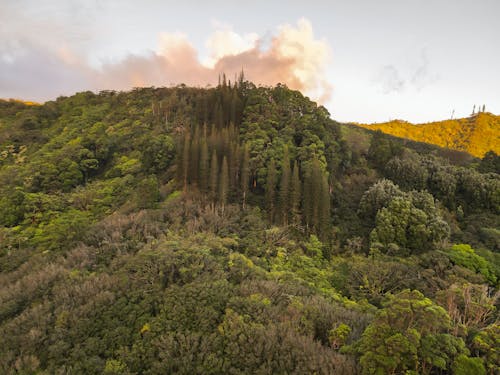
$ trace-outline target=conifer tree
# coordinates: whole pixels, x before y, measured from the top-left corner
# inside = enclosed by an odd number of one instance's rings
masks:
[[[311,223],[317,234],[319,230],[320,224],[320,203],[321,197],[322,177],[322,173],[318,158],[314,158],[312,165],[311,187],[312,203],[312,219]]]
[[[300,212],[301,190],[301,184],[299,174],[299,169],[297,161],[295,161],[293,167],[290,188],[289,199],[290,217],[292,221],[293,225],[300,225]]]
[[[184,177],[184,172],[183,168],[184,164],[183,158],[184,152],[184,137],[182,138],[178,137],[176,144],[177,148],[176,157],[176,180],[179,187],[183,187]]]
[[[319,237],[323,240],[327,240],[329,235],[330,223],[330,195],[329,190],[328,177],[324,173],[321,178],[321,190],[319,198],[319,222],[318,233]]]
[[[243,69],[242,69],[238,76],[238,85],[237,85],[240,90],[243,88],[244,82],[245,80],[244,73]]]
[[[225,155],[223,158],[221,170],[220,174],[219,189],[219,201],[223,212],[227,201],[229,189],[229,180],[228,165],[227,158]]]
[[[284,154],[282,164],[282,172],[280,184],[279,200],[280,210],[280,217],[279,219],[283,225],[287,225],[288,223],[289,202],[290,178],[291,173],[290,168],[290,163],[288,146],[285,146],[284,150]]]
[[[266,204],[268,211],[269,218],[270,222],[273,222],[275,212],[276,186],[276,178],[277,180],[276,171],[276,167],[274,159],[271,159],[268,169],[266,185]]]
[[[313,200],[312,193],[313,195],[312,178],[312,171],[311,164],[307,163],[304,168],[304,172],[303,187],[302,189],[303,193],[302,201],[303,215],[303,220],[306,227],[309,231],[310,226],[312,222],[313,212]]]
[[[217,140],[216,129],[215,124],[212,124],[210,131],[209,142],[209,148],[210,150],[214,150],[216,147]]]
[[[229,188],[230,192],[233,192],[232,197],[237,193],[238,185],[238,180],[240,169],[240,153],[241,155],[239,144],[236,142],[232,142],[230,149],[230,154],[228,159],[229,171]]]
[[[199,160],[200,151],[199,134],[198,128],[196,128],[193,137],[191,144],[190,151],[189,172],[190,180],[191,184],[198,184]]]
[[[219,154],[219,158],[222,158],[224,154],[225,156],[230,155],[231,149],[231,141],[229,133],[229,129],[230,128],[224,127],[220,133],[220,135],[221,149]]]
[[[190,159],[189,161],[190,153],[190,134],[187,130],[185,136],[184,140],[183,153],[182,161],[183,163],[182,168],[183,174],[182,172],[183,184],[183,190],[187,192],[187,188],[189,176],[189,165]]]
[[[241,182],[242,202],[242,206],[244,210],[246,207],[246,202],[249,185],[249,148],[248,144],[245,144],[243,150],[242,160],[241,167]]]
[[[231,119],[230,117],[231,122],[235,125],[239,125],[241,122],[241,117],[242,107],[243,105],[236,88],[233,91],[233,93],[231,103]]]
[[[322,180],[322,176],[323,174],[320,165],[319,160],[316,158],[307,164],[304,175],[303,198],[303,205],[304,221],[308,229],[318,233],[320,220],[320,203]]]
[[[237,100],[238,98],[235,91],[232,92],[230,111],[230,120],[231,124],[236,124],[237,122]]]
[[[205,136],[201,141],[200,151],[199,170],[199,188],[202,193],[208,193],[208,187],[209,165],[209,155],[208,146]]]
[[[223,127],[224,123],[224,113],[222,105],[219,99],[218,101],[215,108],[215,117],[214,115],[215,120],[215,124],[217,129],[221,129]]]
[[[214,201],[215,201],[217,197],[218,185],[218,172],[219,174],[218,165],[217,154],[215,150],[214,150],[212,154],[211,160],[210,173],[210,198]]]
[[[213,145],[213,149],[217,151],[218,161],[220,162],[223,154],[224,156],[225,154],[224,141],[224,137],[221,130],[217,129],[215,129],[214,135],[212,139],[213,139],[214,144]]]

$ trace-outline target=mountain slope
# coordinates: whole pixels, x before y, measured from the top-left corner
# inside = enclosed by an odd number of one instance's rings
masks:
[[[0,101],[0,374],[317,374],[424,373],[429,374],[484,373],[498,368],[495,344],[499,329],[495,305],[500,277],[500,177],[495,171],[496,159],[488,166],[437,148],[352,126],[341,126],[330,118],[326,109],[284,86],[258,87],[244,80],[207,89],[184,87],[134,89],[129,92],[84,92],[36,106],[12,101]]]
[[[440,121],[422,124],[412,124],[408,122],[397,120],[384,123],[370,124],[354,124],[372,130],[379,130],[388,134],[421,142],[425,142],[460,151],[465,151],[477,157],[483,157],[487,152],[491,150],[500,155],[500,117],[489,113],[480,113],[471,117],[467,118]]]

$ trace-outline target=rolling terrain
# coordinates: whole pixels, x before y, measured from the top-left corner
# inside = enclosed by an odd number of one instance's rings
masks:
[[[440,121],[421,124],[412,124],[406,121],[396,120],[384,123],[368,124],[354,124],[361,127],[372,130],[379,130],[385,133],[404,138],[436,145],[460,151],[464,151],[481,158],[490,150],[500,155],[500,116],[495,115],[487,112],[482,112],[467,118]]]
[[[0,100],[0,374],[495,374],[499,366],[500,195],[499,158],[492,154],[480,160],[467,154],[338,123],[331,119],[327,110],[285,86],[258,87],[240,77],[239,81],[205,89],[184,86],[134,89],[128,92],[83,92],[37,105]]]

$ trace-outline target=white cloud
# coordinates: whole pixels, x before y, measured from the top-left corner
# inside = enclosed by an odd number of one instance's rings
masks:
[[[391,65],[386,65],[379,70],[378,76],[376,80],[380,86],[384,94],[389,94],[395,92],[401,92],[405,88],[406,84],[405,80],[401,78],[399,71],[395,66]]]
[[[82,90],[125,89],[141,86],[162,86],[177,83],[203,86],[216,83],[220,73],[225,73],[229,78],[243,69],[247,78],[258,84],[272,85],[283,82],[293,89],[301,90],[314,99],[324,101],[330,97],[331,87],[325,78],[325,72],[331,53],[327,43],[323,40],[315,39],[310,21],[301,18],[296,26],[288,25],[280,26],[276,35],[272,35],[270,46],[264,50],[260,45],[261,38],[256,33],[238,34],[228,26],[219,27],[207,39],[207,47],[210,52],[210,61],[200,61],[199,54],[190,42],[187,35],[177,32],[160,34],[157,51],[139,55],[132,54],[117,62],[104,64],[100,69],[93,68],[88,63],[72,50],[70,44],[62,43],[57,48],[43,47],[25,40],[20,41],[20,46],[10,47],[0,50],[2,57],[0,61],[0,97],[14,96],[29,99],[44,100]]]
[[[210,35],[205,44],[205,45],[209,52],[209,56],[203,60],[203,65],[210,68],[214,67],[217,61],[224,57],[238,54],[255,48],[259,38],[258,34],[254,33],[248,33],[241,35],[236,33],[229,27],[226,26],[218,29]]]

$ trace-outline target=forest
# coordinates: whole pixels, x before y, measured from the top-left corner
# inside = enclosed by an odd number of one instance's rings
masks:
[[[255,86],[241,75],[233,83],[222,75],[216,87],[198,88],[181,85],[164,88],[137,88],[127,92],[82,92],[41,104],[0,100],[0,374],[415,374],[496,375],[500,367],[499,280],[500,276],[500,157],[492,150],[480,158],[466,153],[399,138],[333,120],[323,107],[281,84],[274,87]]]
[[[400,137],[411,139],[416,141],[425,142],[460,151],[464,151],[482,159],[488,152],[500,153],[500,116],[485,111],[484,107],[476,112],[474,107],[473,112],[469,117],[456,119],[451,118],[446,120],[420,124],[414,124],[400,120],[394,120],[384,123],[377,123],[369,125],[359,124],[354,124],[365,128],[373,130],[379,130],[385,133]]]

